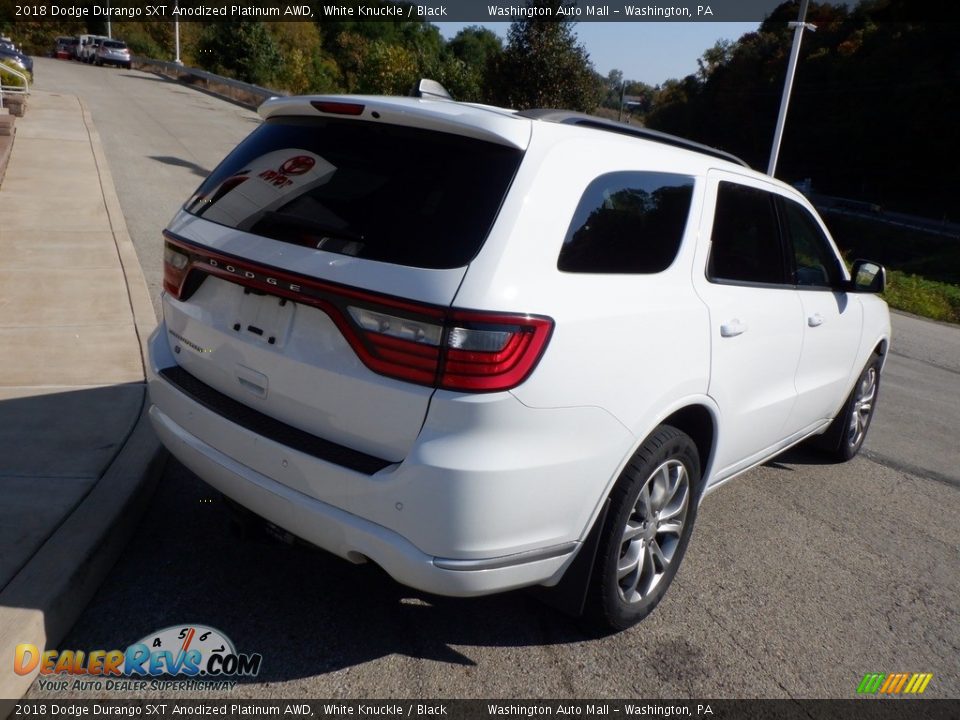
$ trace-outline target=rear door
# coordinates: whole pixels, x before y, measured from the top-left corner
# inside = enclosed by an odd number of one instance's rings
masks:
[[[708,394],[718,403],[721,415],[714,477],[719,480],[752,463],[760,455],[785,437],[785,426],[796,401],[795,377],[803,337],[802,306],[797,293],[789,282],[773,188],[757,180],[722,171],[709,172],[701,237],[694,269],[694,286],[709,308],[711,323],[711,372]]]

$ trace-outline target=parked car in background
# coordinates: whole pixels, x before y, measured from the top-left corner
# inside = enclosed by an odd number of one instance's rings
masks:
[[[837,462],[859,452],[872,417],[890,335],[882,266],[858,260],[848,272],[825,225],[802,194],[726,153],[690,141],[577,113],[554,110],[515,111],[438,99],[435,83],[421,83],[421,97],[315,96],[270,99],[259,108],[265,121],[221,163],[175,216],[165,232],[163,320],[149,342],[150,419],[169,451],[213,487],[268,521],[354,563],[374,561],[401,583],[441,595],[472,596],[543,584],[604,629],[624,629],[646,616],[662,598],[682,561],[702,499],[724,483],[804,440],[813,439]]]
[[[111,39],[106,39],[101,41],[96,51],[95,64],[99,66],[108,65],[112,65],[121,66],[127,69],[131,68],[131,57],[129,49],[125,42]]]
[[[33,59],[28,55],[15,48],[12,42],[5,41],[0,44],[0,61],[9,62],[17,69],[23,72],[28,72],[32,77],[34,65]]]
[[[77,38],[73,36],[61,36],[56,39],[53,53],[53,57],[60,59],[74,59],[77,42]]]

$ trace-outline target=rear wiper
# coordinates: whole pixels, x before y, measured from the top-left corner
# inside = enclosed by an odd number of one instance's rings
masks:
[[[308,218],[274,211],[266,211],[250,232],[259,232],[261,223],[277,226],[284,226],[290,228],[309,231],[314,234],[321,235],[317,248],[321,246],[326,240],[346,240],[365,244],[365,236],[357,232],[336,227],[336,226]]]

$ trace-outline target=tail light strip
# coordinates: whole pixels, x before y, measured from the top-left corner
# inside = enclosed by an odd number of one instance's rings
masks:
[[[375,373],[418,384],[457,391],[486,392],[507,390],[522,383],[535,368],[552,334],[553,321],[546,317],[521,314],[461,310],[420,303],[334,284],[235,258],[192,243],[165,230],[164,267],[164,287],[175,299],[187,300],[209,274],[274,296],[284,297],[321,310],[331,318],[363,364]]]

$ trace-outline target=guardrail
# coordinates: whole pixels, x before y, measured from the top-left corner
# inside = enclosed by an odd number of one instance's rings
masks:
[[[11,94],[21,96],[25,96],[29,94],[29,81],[27,75],[0,62],[0,109],[4,109],[4,96]],[[22,86],[4,85],[2,76],[5,72],[19,79],[23,84]],[[19,104],[22,109],[22,99]]]
[[[132,61],[138,68],[154,72],[202,89],[256,109],[264,101],[274,97],[288,95],[288,93],[262,87],[221,76],[199,69],[172,62],[137,56],[133,56]]]
[[[900,227],[960,240],[960,223],[934,219],[886,210],[878,204],[809,192],[808,197],[817,209],[822,212],[856,217],[888,225]]]

